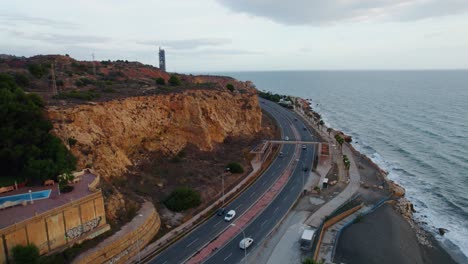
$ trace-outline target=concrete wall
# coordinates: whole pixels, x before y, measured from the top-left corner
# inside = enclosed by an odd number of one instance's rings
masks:
[[[110,229],[109,225],[106,222],[102,193],[99,191],[77,200],[35,216],[22,222],[15,224],[0,230],[0,263],[6,263],[8,258],[11,258],[11,249],[16,245],[25,245],[32,243],[38,246],[41,254],[58,251],[76,243],[80,243],[85,240],[96,236]]]
[[[157,233],[159,230],[161,223],[160,218],[151,202],[145,202],[135,218],[129,223],[124,226],[120,230],[110,237],[105,240],[95,247],[81,254],[75,259],[73,260],[72,264],[84,264],[91,263],[96,264],[107,263],[111,264],[124,263],[132,257],[137,255],[140,250],[146,246]]]

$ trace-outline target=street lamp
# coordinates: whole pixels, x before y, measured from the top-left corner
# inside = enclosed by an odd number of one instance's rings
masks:
[[[305,175],[304,164],[302,160],[298,159],[296,159],[297,164],[298,163],[300,162],[302,166],[302,186],[304,189],[305,183]]]
[[[223,173],[221,174],[222,182],[222,208],[224,208],[225,204],[225,197],[224,188],[225,190],[224,185],[224,179],[225,173]],[[226,173],[229,173],[230,172],[230,168],[228,166],[225,170]]]
[[[242,232],[244,241],[244,259],[246,264],[247,264],[247,256],[246,252],[247,248],[245,245],[245,238],[246,238],[244,230],[239,228],[240,231]],[[233,223],[232,223],[229,225],[235,227],[237,226]]]
[[[32,195],[31,190],[29,190],[30,199],[30,203],[33,204]]]

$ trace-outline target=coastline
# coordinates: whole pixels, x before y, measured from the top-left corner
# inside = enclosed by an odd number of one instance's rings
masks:
[[[404,235],[411,230],[412,235],[407,235],[406,239],[415,240],[410,242],[414,245],[418,245],[420,248],[412,247],[413,251],[419,254],[424,263],[466,263],[468,259],[459,249],[448,240],[445,244],[432,233],[424,228],[423,222],[418,221],[413,217],[414,207],[410,200],[405,198],[405,188],[394,181],[388,178],[388,172],[383,169],[370,158],[366,155],[357,150],[350,139],[350,142],[346,143],[353,153],[354,157],[364,160],[378,172],[382,177],[386,184],[393,194],[392,202],[389,203],[391,210],[385,210],[386,219],[396,219],[400,218],[406,220],[403,222],[400,221],[396,226],[391,226],[392,231]],[[299,101],[304,114],[317,120],[321,120],[321,115],[313,110],[311,102],[300,97],[296,97]],[[347,138],[351,139],[351,137],[340,131],[322,124],[321,132],[331,129],[336,133],[340,134]],[[389,229],[389,226],[379,226],[381,232],[384,229]],[[373,220],[374,223],[380,223],[381,217]],[[362,241],[357,234],[353,241]],[[374,213],[365,217],[372,219]],[[399,253],[406,253],[402,248]],[[367,240],[371,240],[368,235]]]

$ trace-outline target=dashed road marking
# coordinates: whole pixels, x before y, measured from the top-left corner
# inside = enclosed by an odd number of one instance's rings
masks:
[[[252,192],[250,196],[251,197],[256,193],[254,192]]]
[[[276,207],[274,211],[275,214],[279,208],[280,207]]]
[[[232,255],[232,251],[228,256],[224,258],[224,262],[225,261]]]
[[[242,206],[242,203],[240,204],[236,207],[234,208],[237,209],[241,206]]]
[[[260,225],[262,226],[268,222],[268,220],[266,220]]]
[[[215,227],[221,223],[223,221],[220,221],[214,225]]]
[[[191,243],[189,243],[186,247],[192,246],[191,245],[198,240],[198,238],[194,239]]]

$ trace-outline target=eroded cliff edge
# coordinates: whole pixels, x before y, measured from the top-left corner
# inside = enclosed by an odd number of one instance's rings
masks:
[[[222,142],[227,136],[238,136],[254,134],[260,130],[262,115],[255,92],[235,93],[228,91],[210,90],[190,90],[175,94],[157,95],[133,97],[93,104],[79,105],[65,108],[55,107],[49,108],[48,114],[54,125],[54,133],[67,143],[72,138],[74,143],[71,147],[73,153],[78,159],[79,168],[92,167],[103,177],[107,179],[117,177],[126,171],[128,166],[133,165],[132,158],[138,151],[158,151],[168,154],[176,154],[186,146],[188,142],[195,145],[202,150],[212,150],[213,144]]]

